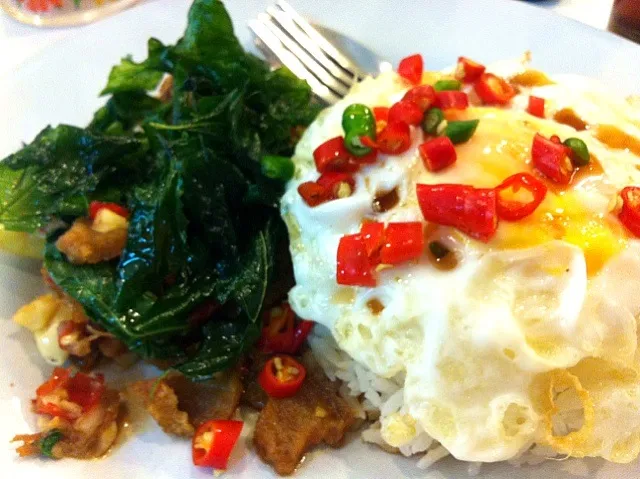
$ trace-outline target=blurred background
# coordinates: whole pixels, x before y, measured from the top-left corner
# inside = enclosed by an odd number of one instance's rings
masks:
[[[134,6],[138,3],[188,1],[190,0],[0,0],[0,50],[2,54],[0,65],[0,75],[11,70],[40,51],[44,47],[73,34],[88,24],[110,15],[117,15],[119,11]],[[609,30],[640,43],[640,0],[527,0],[530,4],[543,9],[550,10],[601,30]]]

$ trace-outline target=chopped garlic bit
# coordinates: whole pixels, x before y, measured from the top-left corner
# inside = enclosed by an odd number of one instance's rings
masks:
[[[346,182],[341,182],[338,187],[337,193],[337,197],[340,198],[345,198],[351,196],[352,192],[351,186]]]
[[[126,229],[128,225],[127,219],[115,213],[107,208],[101,208],[98,212],[91,226],[92,229],[97,232],[104,233],[118,229]]]
[[[327,417],[328,413],[326,409],[325,409],[320,406],[316,406],[315,412],[315,416],[320,418],[324,418]]]
[[[283,363],[281,358],[279,357],[275,357],[274,360],[274,364],[278,372],[282,370],[283,368]]]
[[[13,317],[13,321],[33,332],[42,330],[48,327],[60,305],[60,299],[52,294],[47,294],[39,297],[30,303],[21,307]]]

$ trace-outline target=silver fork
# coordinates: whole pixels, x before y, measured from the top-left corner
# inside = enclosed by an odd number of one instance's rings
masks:
[[[284,0],[277,0],[273,6],[268,7],[265,13],[259,14],[257,19],[249,21],[249,26],[258,39],[257,46],[268,59],[273,59],[289,68],[295,75],[307,81],[315,94],[329,104],[333,104],[346,95],[351,87],[367,75],[347,55],[340,51],[315,28],[300,15]]]

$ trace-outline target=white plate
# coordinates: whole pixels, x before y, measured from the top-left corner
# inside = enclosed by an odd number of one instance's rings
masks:
[[[460,53],[485,62],[517,57],[528,49],[534,53],[534,64],[547,72],[588,75],[607,83],[619,91],[640,93],[640,46],[519,2],[482,0],[437,0],[425,1],[341,0],[291,1],[302,13],[322,24],[355,38],[395,63],[401,57],[414,52],[423,52],[428,68],[437,69],[453,62]],[[110,67],[126,54],[145,55],[147,37],[155,36],[166,42],[174,42],[184,29],[189,0],[169,0],[145,4],[112,18],[77,31],[70,39],[56,44],[9,75],[0,76],[0,157],[19,149],[21,141],[30,141],[44,125],[57,123],[86,124],[103,101],[95,96],[105,83]],[[36,422],[28,404],[36,388],[51,371],[38,355],[30,335],[14,326],[9,319],[14,311],[42,290],[37,264],[0,255],[0,355],[0,477],[14,479],[41,477],[130,479],[207,478],[212,472],[191,466],[189,443],[164,436],[152,423],[102,461],[18,460],[9,441],[14,434],[32,431]],[[393,456],[355,440],[341,450],[321,450],[310,455],[296,477],[367,478],[425,477],[431,479],[450,479],[466,476],[466,466],[448,458],[427,472],[416,469],[414,460]],[[640,465],[619,466],[595,460],[571,460],[518,469],[503,465],[484,465],[479,478],[591,477],[618,479],[640,477]],[[235,452],[227,478],[275,477],[251,452],[250,443],[243,441]],[[246,22],[266,6],[267,0],[230,0],[226,2],[236,24],[237,33],[246,46],[252,45]]]

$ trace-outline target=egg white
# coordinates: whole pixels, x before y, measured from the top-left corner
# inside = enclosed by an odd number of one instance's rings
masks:
[[[572,368],[586,358],[601,358],[624,369],[637,370],[637,317],[640,312],[640,241],[620,236],[623,229],[610,214],[610,201],[623,186],[640,183],[640,158],[629,151],[612,149],[595,138],[590,130],[578,132],[569,126],[533,117],[525,112],[529,94],[545,97],[548,114],[569,106],[589,124],[612,124],[640,139],[640,114],[628,103],[589,81],[558,77],[553,85],[522,89],[508,109],[472,108],[472,114],[481,119],[477,133],[468,144],[459,146],[457,164],[441,173],[431,174],[423,166],[416,148],[424,140],[420,129],[412,127],[412,147],[400,156],[382,157],[356,174],[355,194],[310,209],[296,192],[298,184],[319,178],[312,158],[313,149],[328,139],[342,134],[341,119],[344,108],[353,103],[387,107],[402,97],[408,86],[393,71],[363,81],[342,101],[322,112],[300,140],[294,158],[296,173],[282,200],[281,211],[289,230],[296,283],[288,298],[298,316],[326,325],[343,351],[378,375],[388,378],[405,372],[404,402],[407,413],[457,458],[472,461],[497,461],[512,458],[541,437],[543,414],[531,386],[536,378],[555,370]],[[376,288],[347,287],[336,284],[336,251],[341,236],[358,232],[365,217],[384,222],[423,221],[415,195],[415,183],[463,183],[482,187],[493,186],[513,172],[528,170],[531,140],[535,132],[581,137],[603,167],[604,174],[586,178],[568,194],[550,195],[542,206],[548,216],[558,215],[566,222],[580,222],[573,239],[559,240],[535,230],[543,215],[521,225],[501,223],[496,240],[488,244],[476,242],[450,228],[439,228],[437,237],[455,251],[460,263],[453,271],[438,271],[426,258],[380,271]],[[597,423],[593,433],[603,440],[583,454],[619,459],[612,444],[640,432],[640,414],[629,406],[621,413],[628,429],[606,421],[623,400],[608,399],[596,405]],[[385,213],[375,213],[371,205],[376,193],[398,187],[400,203]],[[411,427],[403,438],[391,433],[392,421],[382,423],[382,437],[393,438],[396,447],[413,440]],[[627,399],[639,386],[635,379],[614,391]],[[384,305],[384,310],[376,315],[366,305],[374,297]],[[593,397],[604,394],[594,386]]]

